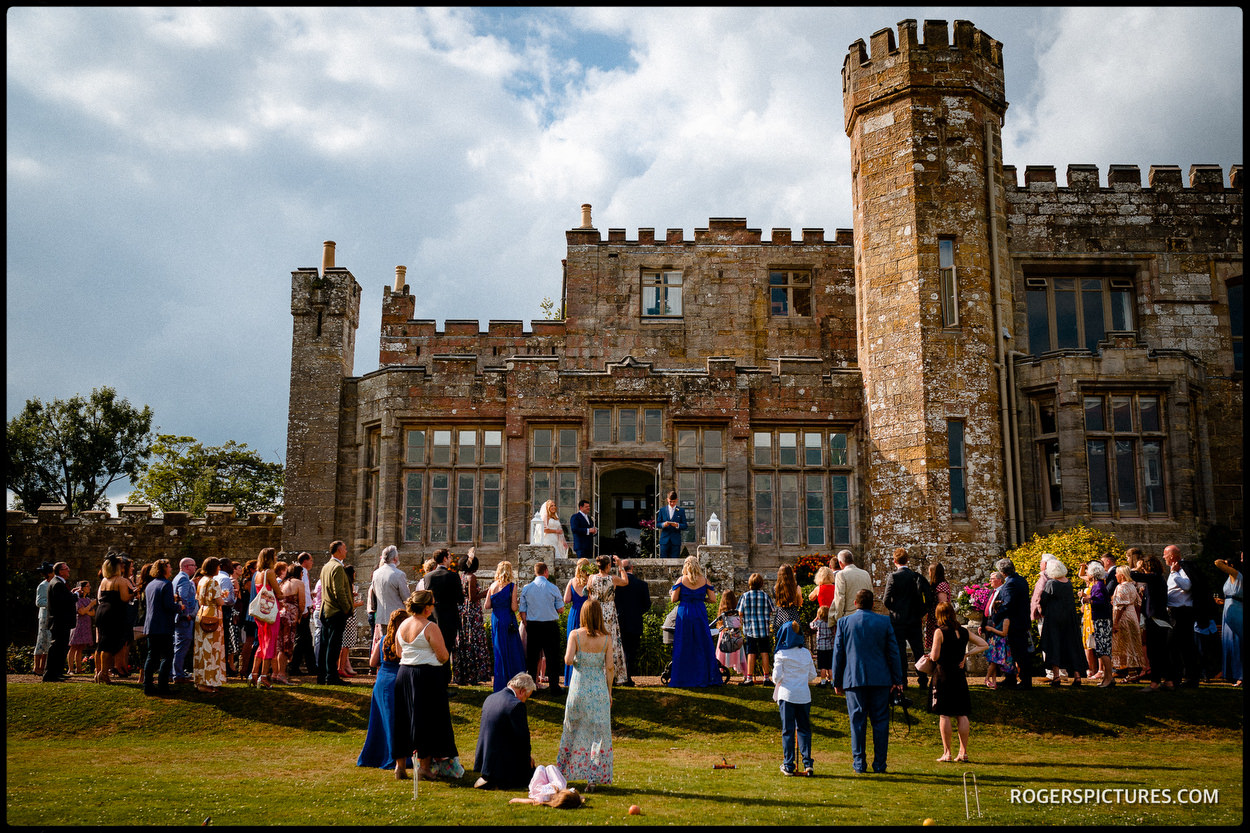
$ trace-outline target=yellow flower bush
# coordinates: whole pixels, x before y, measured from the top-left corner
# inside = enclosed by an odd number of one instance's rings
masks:
[[[1048,551],[1068,567],[1068,577],[1078,591],[1085,585],[1078,575],[1081,565],[1098,559],[1104,552],[1111,552],[1116,558],[1118,563],[1124,563],[1122,556],[1126,547],[1114,534],[1089,528],[1083,524],[1043,535],[1037,533],[1027,542],[1005,554],[1014,562],[1017,573],[1024,577],[1031,590],[1039,576],[1039,567],[1042,554]]]

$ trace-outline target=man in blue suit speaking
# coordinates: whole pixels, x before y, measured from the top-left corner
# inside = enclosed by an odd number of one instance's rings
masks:
[[[670,491],[667,500],[667,506],[660,509],[657,514],[656,525],[660,532],[660,558],[681,558],[682,534],[688,525],[684,510],[677,506],[677,491]]]
[[[833,649],[834,655],[833,679],[836,693],[845,695],[849,718],[854,772],[866,773],[866,730],[868,720],[872,723],[874,755],[872,770],[878,773],[886,772],[889,720],[888,711],[891,691],[903,691],[904,678],[899,649],[889,617],[872,612],[873,595],[871,590],[861,589],[854,598],[855,611],[838,619]]]

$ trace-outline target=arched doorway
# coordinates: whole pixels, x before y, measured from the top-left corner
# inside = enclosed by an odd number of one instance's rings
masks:
[[[658,490],[659,464],[607,464],[596,470],[595,504],[598,517],[598,548],[600,553],[631,557],[642,555],[654,555],[653,551],[641,552],[642,538],[641,521],[654,518],[656,511],[656,494]]]

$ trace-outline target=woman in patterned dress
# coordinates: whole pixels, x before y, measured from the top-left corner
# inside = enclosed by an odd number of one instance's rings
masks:
[[[215,578],[220,562],[216,557],[205,558],[201,568],[201,574],[197,584],[197,600],[199,607],[194,627],[193,658],[193,680],[198,691],[205,693],[215,693],[226,680],[224,635],[220,623],[221,609],[228,595]],[[205,631],[200,622],[201,617],[218,616],[219,625],[211,631]]]
[[[232,561],[230,570],[234,596],[230,612],[224,623],[227,658],[233,657],[233,671],[228,660],[228,677],[244,676],[244,646],[242,620],[246,613],[245,588],[243,584],[243,576],[244,564]]]
[[[79,581],[75,592],[78,597],[76,603],[77,618],[75,627],[71,634],[69,643],[70,647],[69,656],[72,672],[77,675],[83,673],[82,660],[84,652],[89,654],[93,641],[92,631],[96,602],[91,596],[89,581]]]
[[[1088,584],[1082,595],[1087,600],[1092,622],[1092,634],[1090,643],[1098,672],[1090,675],[1090,679],[1101,679],[1099,687],[1111,687],[1115,684],[1112,660],[1113,643],[1112,602],[1105,586],[1106,572],[1100,561],[1092,561],[1082,570]]]
[[[783,563],[778,569],[776,579],[774,593],[776,607],[774,611],[772,622],[774,633],[779,632],[783,626],[789,622],[798,622],[800,617],[799,612],[803,601],[801,591],[797,583],[793,567]],[[807,634],[807,628],[806,623],[800,623],[800,634]]]
[[[1015,666],[1006,637],[1013,624],[1009,618],[1005,617],[1000,591],[1006,578],[1001,572],[996,571],[991,574],[989,581],[993,591],[988,601],[984,612],[983,629],[987,637],[988,648],[986,653],[987,667],[985,685],[991,689],[997,688],[997,674],[1000,669],[1008,678],[1014,674]]]
[[[928,579],[936,597],[936,603],[951,602],[951,588],[945,577],[944,566],[940,563],[935,563],[929,566]],[[936,618],[936,610],[925,613],[924,628],[924,651],[931,651],[933,635],[937,627]]]
[[[355,570],[353,565],[345,565],[344,569],[352,586],[353,608],[347,619],[338,664],[338,675],[344,678],[358,676],[351,668],[350,659],[350,650],[358,646],[360,625],[357,618],[356,609],[364,605],[354,581]]]
[[[278,577],[282,580],[278,597],[279,607],[279,640],[276,661],[277,666],[274,682],[289,685],[299,685],[288,678],[286,668],[294,653],[300,615],[305,606],[304,595],[305,591],[302,579],[302,567],[297,563],[278,573]],[[285,563],[281,561],[278,566],[282,568]]]
[[[564,661],[574,669],[565,706],[562,732],[556,766],[567,779],[586,779],[588,791],[598,785],[611,784],[613,772],[613,757],[611,727],[611,680],[615,673],[611,636],[607,630],[602,607],[598,600],[592,597],[585,602],[581,611],[581,626],[570,633]]]
[[[457,637],[453,669],[457,685],[477,685],[491,676],[492,668],[492,658],[490,642],[485,631],[482,604],[484,594],[476,578],[479,561],[472,546],[466,555],[460,557],[458,566],[463,592],[463,600],[458,607],[460,625]]]
[[[1112,597],[1113,616],[1112,621],[1112,656],[1113,666],[1118,670],[1126,670],[1130,676],[1137,675],[1143,667],[1144,662],[1138,611],[1141,599],[1137,584],[1132,581],[1129,575],[1130,570],[1129,566],[1121,565],[1115,569],[1118,582]]]
[[[587,581],[587,597],[599,602],[605,627],[612,640],[613,667],[615,671],[615,683],[623,683],[627,678],[627,673],[618,617],[614,599],[616,587],[626,586],[629,580],[610,573],[611,568],[617,560],[616,556],[601,555],[596,560],[599,571]]]

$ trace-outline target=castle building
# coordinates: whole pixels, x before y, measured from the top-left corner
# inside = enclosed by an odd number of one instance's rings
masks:
[[[692,520],[685,537],[693,554],[713,513],[740,572],[770,570],[803,554],[850,548],[880,566],[896,545],[963,575],[1032,535],[1083,522],[1150,549],[1174,542],[1194,547],[1215,526],[1239,535],[1242,525],[1242,167],[1191,166],[1151,166],[1145,186],[1137,166],[1113,165],[1104,175],[1089,165],[1069,165],[1063,187],[1051,167],[1027,167],[1022,177],[1000,157],[1006,108],[1001,44],[967,21],[904,21],[851,45],[842,70],[846,133],[850,139],[854,230],[773,228],[767,237],[740,218],[712,218],[688,240],[682,229],[597,230],[585,204],[580,225],[566,231],[561,320],[522,321],[418,320],[402,266],[383,296],[379,368],[360,377],[352,375],[361,288],[327,241],[322,266],[292,272],[293,339],[283,548],[323,552],[334,537],[344,539],[362,564],[394,542],[409,564],[442,545],[461,553],[471,544],[489,565],[529,543],[531,516],[550,498],[566,522],[582,497],[592,501],[604,552],[648,547],[645,523],[672,488]]]

